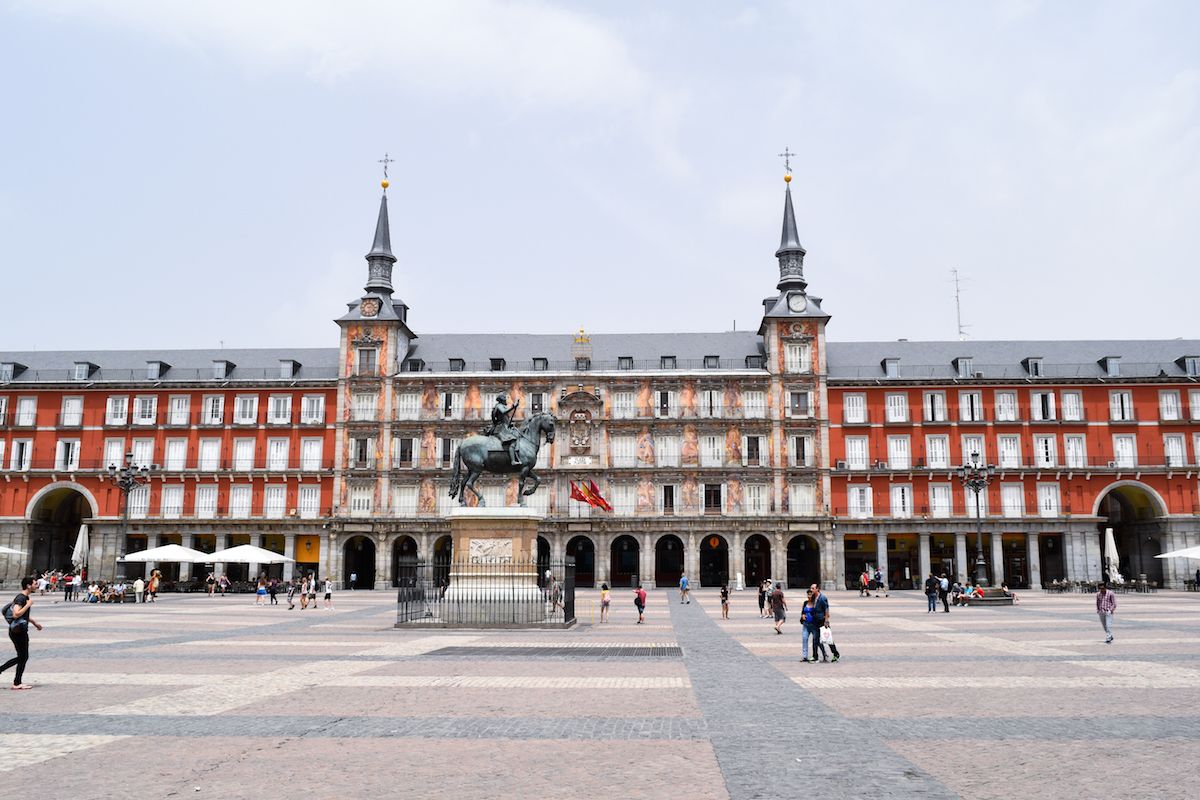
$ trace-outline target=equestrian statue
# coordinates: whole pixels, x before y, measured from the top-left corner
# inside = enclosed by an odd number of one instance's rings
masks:
[[[460,505],[466,505],[466,494],[469,490],[476,498],[478,506],[486,505],[482,494],[473,487],[483,472],[495,474],[519,474],[518,493],[519,502],[524,505],[524,497],[534,494],[540,484],[540,479],[533,471],[544,434],[547,443],[553,442],[555,435],[555,418],[549,413],[535,413],[518,427],[512,422],[520,401],[509,404],[507,396],[502,394],[497,398],[491,413],[491,425],[480,434],[468,437],[460,443],[454,457],[449,497],[458,497]],[[527,490],[524,483],[531,479],[534,483]]]

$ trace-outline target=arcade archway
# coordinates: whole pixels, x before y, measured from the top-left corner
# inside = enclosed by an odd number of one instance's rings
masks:
[[[681,540],[673,534],[668,534],[661,537],[656,544],[655,551],[655,586],[660,587],[669,587],[678,584],[684,569],[684,548]]]
[[[722,536],[715,534],[710,534],[705,536],[701,542],[699,553],[699,585],[703,587],[724,586],[729,580],[729,549],[727,541]]]
[[[547,571],[551,571],[551,547],[549,541],[544,537],[539,535],[536,539],[537,554],[536,552],[538,586],[544,586],[546,583],[546,575]],[[558,580],[562,580],[562,574],[553,576]]]
[[[447,587],[449,583],[450,569],[453,556],[453,538],[448,535],[443,535],[434,542],[432,562],[433,566],[433,578],[435,586],[442,587]]]
[[[819,545],[816,540],[806,535],[796,535],[788,542],[787,553],[787,584],[789,588],[805,588],[814,583],[820,585],[820,552]]]
[[[36,574],[49,570],[71,570],[71,554],[83,520],[91,518],[92,506],[81,492],[69,487],[62,486],[52,489],[39,496],[30,510],[31,528],[29,573]]]
[[[393,541],[392,548],[392,587],[413,586],[417,577],[418,546],[416,541],[412,536],[402,535]]]
[[[1112,485],[1099,497],[1096,514],[1104,519],[1098,524],[1102,554],[1105,541],[1105,528],[1112,528],[1119,559],[1118,572],[1125,581],[1145,579],[1158,586],[1163,586],[1163,561],[1156,558],[1163,550],[1164,529],[1161,518],[1167,513],[1161,498],[1148,487],[1137,482],[1129,481]],[[1112,575],[1105,575],[1110,579],[1117,579]]]
[[[374,542],[371,538],[364,536],[353,536],[345,542],[343,553],[343,566],[342,587],[349,589],[373,589],[375,584],[375,561],[376,547]]]
[[[612,587],[634,587],[640,579],[639,566],[640,549],[637,539],[629,535],[622,535],[613,540],[610,551],[610,579]]]
[[[593,588],[595,584],[595,550],[593,542],[589,537],[580,535],[569,540],[566,547],[566,556],[575,558],[575,578],[576,586],[582,588]]]
[[[771,549],[769,541],[766,537],[760,534],[753,534],[747,538],[744,544],[744,556],[745,572],[744,579],[746,587],[756,587],[763,581],[771,578]]]

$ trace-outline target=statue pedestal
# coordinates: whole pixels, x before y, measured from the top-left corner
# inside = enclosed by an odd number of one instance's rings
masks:
[[[540,512],[522,507],[491,508],[487,507],[457,507],[448,514],[453,542],[452,557],[455,563],[473,563],[506,559],[512,562],[537,564],[537,535],[538,525],[544,515]]]

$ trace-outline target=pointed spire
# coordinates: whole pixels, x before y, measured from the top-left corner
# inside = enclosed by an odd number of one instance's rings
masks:
[[[384,185],[385,191],[382,196],[372,250],[365,256],[369,266],[369,279],[364,289],[368,292],[378,292],[391,294],[393,290],[391,279],[393,265],[397,260],[391,251],[389,221],[385,181]]]
[[[803,273],[803,262],[806,251],[799,240],[790,189],[791,173],[784,175],[787,186],[785,193],[785,203],[782,228],[781,243],[776,255],[779,262],[780,281],[777,287],[781,290],[790,287],[805,288],[806,284]]]

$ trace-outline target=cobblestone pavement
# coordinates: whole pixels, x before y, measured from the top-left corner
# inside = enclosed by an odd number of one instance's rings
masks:
[[[163,597],[157,605],[84,606],[35,597],[35,615],[47,628],[31,634],[33,655],[26,677],[34,691],[0,693],[0,797],[14,797],[36,784],[80,797],[253,797],[290,786],[316,796],[357,792],[464,798],[619,796],[625,798],[957,797],[990,798],[1068,794],[1166,798],[1194,796],[1190,771],[1200,750],[1200,594],[1120,595],[1114,644],[1105,645],[1090,596],[1023,593],[1018,607],[926,614],[924,597],[907,591],[869,599],[843,592],[831,595],[833,628],[843,659],[838,663],[800,664],[799,593],[789,592],[793,616],[778,637],[749,593],[734,593],[731,620],[721,620],[716,594],[703,589],[681,606],[676,592],[652,592],[646,625],[637,625],[630,598],[618,591],[611,624],[598,624],[595,592],[581,592],[578,627],[565,631],[395,630],[391,593],[341,593],[335,611],[256,607],[250,598]]]

